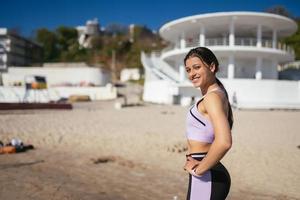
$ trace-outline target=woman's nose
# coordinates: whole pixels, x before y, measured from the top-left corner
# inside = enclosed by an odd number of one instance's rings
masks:
[[[189,73],[189,77],[193,77],[195,74],[194,70],[192,68]]]

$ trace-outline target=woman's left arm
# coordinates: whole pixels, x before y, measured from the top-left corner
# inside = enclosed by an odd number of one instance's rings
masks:
[[[212,122],[214,130],[215,138],[207,154],[198,164],[194,171],[197,175],[201,175],[205,172],[211,168],[220,161],[229,149],[231,148],[232,142],[231,132],[226,113],[225,114],[224,104],[221,97],[215,93],[210,93],[204,100],[204,105],[207,112]],[[193,163],[195,163],[195,161],[192,157],[187,158]]]

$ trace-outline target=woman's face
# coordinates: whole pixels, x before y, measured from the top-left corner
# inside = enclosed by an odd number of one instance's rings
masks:
[[[185,69],[186,67],[186,72],[188,73],[188,77],[196,88],[200,87],[201,88],[205,87],[209,84],[212,79],[214,75],[212,67],[210,67],[199,58],[197,57],[191,57],[186,60],[186,64]]]

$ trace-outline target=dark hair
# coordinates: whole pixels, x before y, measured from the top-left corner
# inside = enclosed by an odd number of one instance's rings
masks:
[[[213,52],[209,49],[205,47],[199,47],[191,49],[185,57],[184,60],[184,64],[186,65],[187,58],[188,59],[192,57],[198,57],[201,61],[209,66],[213,64],[215,65],[215,69],[214,73],[217,73],[219,69],[219,63],[216,57]],[[229,102],[228,94],[224,86],[218,78],[216,76],[216,81],[219,86],[225,93],[225,95],[228,101],[228,121],[231,129],[233,125],[233,115],[231,106]]]

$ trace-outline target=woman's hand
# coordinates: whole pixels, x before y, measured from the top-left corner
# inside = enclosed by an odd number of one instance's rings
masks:
[[[199,177],[201,176],[201,174],[197,174],[196,171],[197,166],[199,165],[200,161],[199,161],[195,159],[190,156],[187,156],[187,158],[186,162],[184,166],[184,170],[185,170],[190,173],[190,174],[194,176]]]

